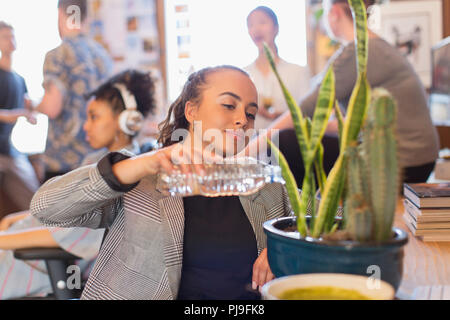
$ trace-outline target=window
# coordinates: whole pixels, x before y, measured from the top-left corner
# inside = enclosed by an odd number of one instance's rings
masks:
[[[41,98],[44,92],[42,86],[43,75],[42,72],[45,55],[48,51],[58,46],[61,41],[58,33],[57,22],[57,0],[36,1],[24,0],[17,0],[13,1],[0,1],[0,19],[5,21],[14,27],[17,44],[17,49],[13,58],[13,66],[14,70],[25,78],[28,88],[30,97],[36,100]]]
[[[46,53],[60,44],[60,39],[57,26],[57,0],[34,1],[28,0],[16,0],[12,1],[0,1],[0,19],[12,25],[14,28],[17,45],[17,49],[13,57],[13,69],[19,74],[24,77],[27,85],[30,98],[35,102],[39,102],[45,92],[42,87],[43,75],[43,65]],[[39,153],[44,151],[47,128],[47,120],[45,116],[40,115],[38,119],[38,126],[31,127],[22,121],[18,121],[11,137],[14,145],[21,151],[27,153]]]
[[[208,66],[227,64],[243,67],[247,66],[256,59],[258,53],[247,31],[246,17],[252,9],[260,5],[265,5],[273,9],[278,16],[280,29],[277,41],[280,56],[287,61],[301,65],[306,65],[306,31],[305,0],[226,0],[166,0],[165,7],[168,89],[168,96],[170,101],[174,101],[178,95],[188,75],[193,71]]]

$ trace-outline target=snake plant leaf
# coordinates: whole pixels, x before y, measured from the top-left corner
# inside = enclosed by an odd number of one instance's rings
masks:
[[[334,207],[334,214],[337,209],[341,195],[343,187],[344,157],[344,153],[341,153],[335,163],[333,167],[328,176],[326,185],[323,193],[321,199],[316,217],[314,228],[312,231],[312,237],[317,238],[321,235],[324,230],[326,226],[334,223],[334,216],[332,216],[332,221],[328,221],[330,214]]]
[[[310,191],[310,195],[309,199],[311,204],[311,214],[310,225],[310,229],[314,229],[316,210],[316,183],[315,178],[313,174],[311,174],[310,177],[310,183],[311,187]]]
[[[307,163],[309,164],[305,164],[305,175],[302,184],[301,203],[300,212],[302,216],[306,216],[308,212],[308,207],[310,203],[311,205],[310,210],[312,218],[310,221],[310,226],[313,226],[314,222],[315,208],[316,207],[315,202],[315,194],[316,190],[315,179],[312,169],[311,163]],[[307,131],[309,139],[311,137],[312,127],[313,126],[311,118],[306,118]]]
[[[347,113],[342,131],[341,145],[340,148],[341,154],[349,144],[358,139],[358,136],[364,122],[367,114],[367,110],[370,102],[370,86],[367,80],[365,73],[361,73],[358,77],[357,81],[352,93],[347,109]]]
[[[367,23],[366,8],[363,0],[348,0],[351,9],[354,17],[353,22],[354,20],[355,39],[357,58],[358,74],[366,73],[367,69],[368,53],[368,32]]]
[[[346,178],[344,172],[347,157],[345,151],[347,146],[358,139],[358,135],[365,120],[370,99],[370,86],[367,80],[366,76],[368,52],[368,37],[367,22],[365,10],[365,6],[362,0],[348,0],[350,6],[353,12],[355,29],[355,42],[357,62],[358,77],[348,105],[345,119],[340,138],[340,154],[335,164],[328,177],[319,207],[314,228],[312,232],[312,236],[317,238],[324,232],[331,230],[334,222],[334,217],[343,192]]]
[[[288,90],[281,78],[277,70],[270,48],[269,48],[265,42],[263,45],[266,56],[272,69],[278,80],[287,104],[290,111],[300,149],[303,159],[307,159],[308,155],[309,138],[308,137],[306,123],[305,119],[300,108]]]
[[[308,164],[305,167],[312,164],[315,158],[317,150],[325,133],[332,110],[335,99],[335,78],[332,66],[330,65],[319,89],[318,97],[313,117],[310,139],[308,157],[304,162]]]
[[[367,21],[364,2],[361,0],[348,0],[350,6],[354,17],[356,52],[358,68],[358,77],[349,102],[347,109],[346,125],[344,126],[341,138],[341,152],[343,152],[345,147],[350,143],[358,138],[359,133],[366,116],[368,106],[370,102],[370,86],[367,80],[366,74],[368,55],[368,36]]]
[[[343,117],[341,109],[340,109],[338,101],[336,99],[335,106],[335,115],[338,122],[338,128],[339,146],[342,138],[342,134],[344,123],[344,117]]]
[[[318,210],[317,217],[312,236],[317,238],[323,231],[327,231],[328,227],[332,227],[335,215],[345,184],[345,177],[344,172],[346,155],[345,151],[348,145],[357,141],[360,130],[365,120],[370,99],[370,87],[364,72],[359,75],[348,106],[347,114],[342,131],[342,135],[340,149],[340,154],[335,164],[328,177],[321,203]]]
[[[299,233],[304,237],[308,234],[307,228],[306,219],[306,214],[301,214],[301,201],[296,181],[290,169],[287,161],[283,155],[280,151],[270,140],[266,139],[266,140],[279,163],[285,183],[292,209],[297,217],[297,221]]]
[[[308,211],[308,205],[313,203],[314,201],[314,197],[315,191],[311,182],[311,177],[314,178],[314,177],[311,170],[307,170],[309,171],[305,171],[305,175],[303,180],[302,187],[300,207],[299,216],[302,220],[297,219],[299,232],[302,226],[299,222],[303,223],[304,218],[306,222],[306,218]]]
[[[306,120],[307,135],[307,139],[310,140],[312,128],[312,120],[309,118],[304,119]]]
[[[324,150],[323,146],[320,142],[318,150],[316,154],[316,159],[314,163],[314,165],[318,182],[320,193],[323,194],[326,182],[327,177],[323,166]]]
[[[345,174],[345,170],[347,159],[346,155],[344,155],[343,160],[343,164],[338,172],[337,177],[337,185],[336,192],[332,193],[332,200],[326,208],[325,212],[324,210],[325,216],[323,230],[323,232],[327,233],[331,233],[332,228],[335,222],[335,218],[337,214],[340,201],[345,188],[346,177]]]

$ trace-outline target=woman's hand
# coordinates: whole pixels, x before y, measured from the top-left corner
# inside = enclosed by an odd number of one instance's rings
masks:
[[[122,184],[132,184],[137,182],[146,176],[156,174],[163,171],[169,174],[176,170],[180,170],[184,173],[188,173],[194,171],[199,174],[203,173],[203,163],[220,163],[224,158],[205,153],[201,150],[196,150],[189,148],[182,144],[176,142],[176,144],[154,151],[137,156],[117,163],[113,165],[113,173]]]
[[[269,281],[275,278],[270,269],[267,256],[267,248],[265,248],[256,260],[253,266],[252,285],[252,289],[255,290],[259,288],[261,291],[262,286]]]
[[[206,152],[200,149],[195,149],[190,147],[190,144],[184,144],[178,143],[162,149],[150,154],[148,155],[150,156],[146,162],[148,174],[155,174],[160,172],[161,170],[170,173],[175,170],[179,170],[185,173],[195,172],[201,174],[204,164],[219,163],[223,162],[223,158],[215,155],[210,152]]]
[[[171,154],[175,145],[172,146],[143,154],[117,163],[112,166],[112,170],[119,182],[126,185],[136,183],[146,176],[156,174],[162,171],[170,173],[175,169],[174,165],[171,160]]]

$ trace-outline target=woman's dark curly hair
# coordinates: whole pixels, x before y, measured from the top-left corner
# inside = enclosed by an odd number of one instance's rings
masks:
[[[160,135],[157,141],[164,147],[169,146],[178,142],[172,139],[172,133],[178,129],[189,129],[189,123],[185,116],[185,106],[188,101],[198,104],[201,102],[202,97],[202,93],[207,83],[207,76],[212,73],[225,70],[235,70],[249,76],[245,71],[237,67],[228,65],[220,65],[222,66],[210,67],[205,68],[191,74],[185,84],[179,97],[173,102],[168,111],[167,118],[159,124]]]
[[[118,74],[112,77],[93,91],[87,94],[84,98],[89,99],[93,97],[97,100],[108,102],[112,107],[114,113],[118,114],[124,110],[125,110],[125,105],[120,92],[114,85],[119,83],[124,84],[127,88],[134,96],[137,104],[137,108],[143,115],[145,118],[149,113],[153,113],[156,109],[156,105],[154,97],[155,93],[155,86],[150,74],[138,71],[133,69],[129,69]]]

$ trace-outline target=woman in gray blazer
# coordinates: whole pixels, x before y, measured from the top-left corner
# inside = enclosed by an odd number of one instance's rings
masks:
[[[203,197],[173,197],[165,195],[157,186],[157,174],[162,171],[170,173],[179,165],[182,171],[203,170],[201,165],[187,166],[185,162],[194,160],[193,155],[206,156],[206,150],[215,150],[207,155],[208,160],[221,160],[224,155],[235,154],[248,142],[245,133],[253,127],[258,107],[256,88],[245,71],[229,66],[201,69],[190,76],[180,96],[171,106],[166,120],[160,125],[162,149],[135,157],[120,153],[110,153],[97,164],[81,168],[49,181],[39,189],[31,203],[32,214],[44,224],[63,227],[80,226],[94,228],[110,227],[82,297],[84,299],[248,299],[258,297],[251,292],[273,278],[267,260],[266,241],[262,225],[265,220],[290,214],[290,206],[284,187],[279,184],[269,184],[256,193],[248,196],[207,198]],[[184,142],[178,142],[181,135]]]

